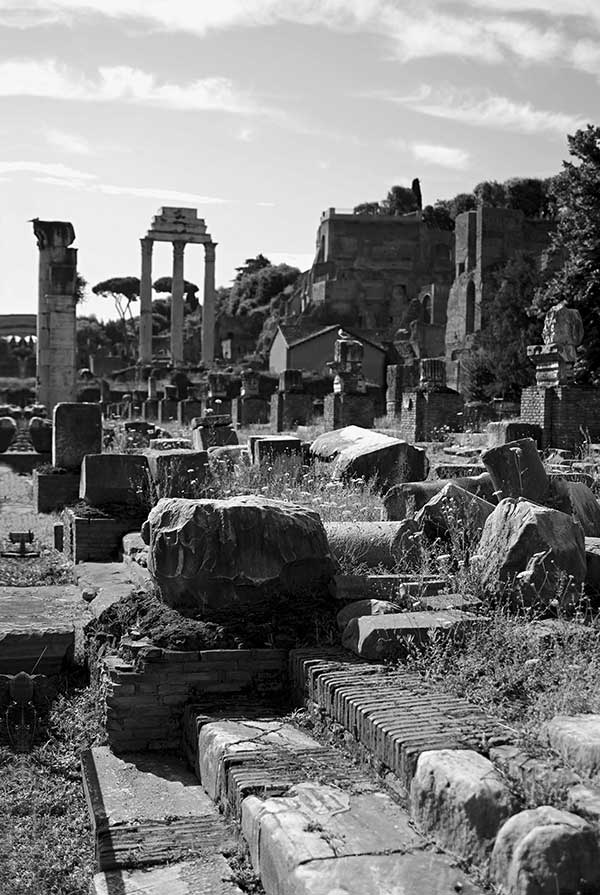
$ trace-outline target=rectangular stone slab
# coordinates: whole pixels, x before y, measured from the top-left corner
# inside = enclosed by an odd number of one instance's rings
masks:
[[[92,882],[91,895],[242,895],[242,891],[232,880],[232,872],[230,866],[222,855],[218,854],[213,856],[150,869],[119,870],[96,874]]]
[[[182,860],[186,858],[215,853],[233,845],[231,832],[210,799],[181,760],[148,753],[134,753],[118,758],[106,747],[95,747],[82,753],[83,784],[96,842],[97,867],[103,871],[131,867],[140,867]]]
[[[60,673],[64,662],[71,659],[75,649],[76,635],[90,615],[77,587],[68,585],[54,585],[34,587],[0,587],[0,674],[15,674],[21,671],[31,673],[37,662],[36,673],[50,675]]]
[[[348,623],[343,635],[343,645],[362,658],[371,661],[383,661],[405,657],[409,639],[417,643],[424,639],[430,631],[448,631],[460,625],[476,622],[481,617],[457,610],[410,612],[378,616],[366,616],[353,619]]]
[[[386,793],[378,792],[353,794],[336,787],[307,782],[293,787],[286,797],[262,800],[252,797],[245,800],[242,813],[242,832],[248,843],[254,867],[258,871],[266,892],[295,891],[288,878],[302,865],[315,859],[325,863],[345,855],[368,855],[374,853],[415,851],[425,847],[425,841],[410,825],[410,817]],[[378,891],[368,887],[363,892]]]

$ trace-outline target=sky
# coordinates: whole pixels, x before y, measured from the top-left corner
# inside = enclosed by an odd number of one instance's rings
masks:
[[[420,178],[425,205],[473,188],[480,180],[553,175],[568,156],[566,135],[598,119],[600,64],[600,0],[0,0],[0,313],[37,311],[37,251],[29,219],[70,220],[76,230],[80,272],[91,285],[113,276],[140,275],[140,240],[161,205],[196,207],[217,244],[216,285],[227,285],[244,259],[263,253],[274,262],[310,267],[321,211],[384,198],[390,186]],[[202,284],[203,249],[187,247],[185,278]],[[116,316],[111,300],[90,296],[79,311],[107,319]],[[171,275],[170,245],[155,246],[154,277]]]

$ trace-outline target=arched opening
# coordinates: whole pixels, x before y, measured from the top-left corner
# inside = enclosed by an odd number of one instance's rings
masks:
[[[430,324],[433,322],[432,303],[432,299],[430,294],[426,294],[422,300],[422,319],[424,324]]]
[[[465,330],[466,334],[472,334],[475,330],[475,285],[472,280],[468,283],[466,295],[466,319]]]

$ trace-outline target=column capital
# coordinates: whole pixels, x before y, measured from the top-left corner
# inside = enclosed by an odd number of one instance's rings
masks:
[[[174,257],[183,257],[186,244],[186,242],[182,240],[174,240],[172,243]]]
[[[152,255],[154,240],[150,237],[142,237],[140,241],[141,246],[143,254]]]
[[[213,242],[209,243],[204,243],[205,255],[206,262],[215,261],[215,252],[217,244],[218,243]]]

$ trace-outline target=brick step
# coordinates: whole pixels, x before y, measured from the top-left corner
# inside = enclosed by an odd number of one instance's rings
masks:
[[[83,784],[94,833],[96,848],[96,862],[99,871],[128,870],[198,858],[211,858],[235,847],[235,839],[232,832],[198,782],[181,759],[140,753],[116,757],[108,747],[95,747],[82,753]]]
[[[506,730],[496,721],[463,699],[440,693],[416,673],[362,662],[336,650],[301,649],[290,652],[290,675],[296,694],[303,694],[304,700],[346,729],[378,759],[397,776],[408,792],[419,755],[426,750],[444,748],[486,750],[488,746],[507,742]]]

